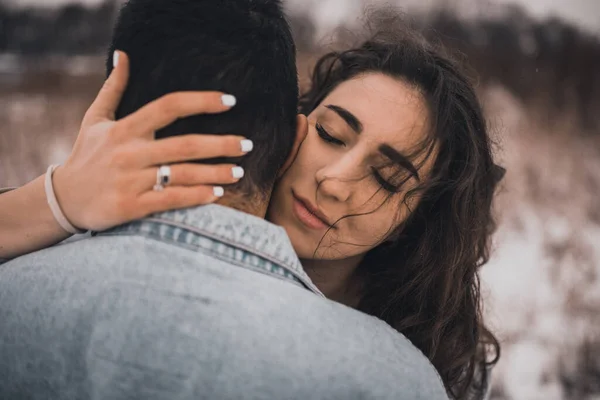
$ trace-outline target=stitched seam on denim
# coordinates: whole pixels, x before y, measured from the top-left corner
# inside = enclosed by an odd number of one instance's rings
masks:
[[[287,276],[275,273],[266,269],[252,266],[228,257],[222,254],[200,246],[196,246],[167,238],[147,232],[123,230],[114,230],[109,233],[104,231],[101,236],[134,236],[139,235],[160,242],[178,246],[187,250],[195,252],[199,252],[236,266],[267,275],[271,277],[275,277],[283,281],[290,282],[304,289],[311,290],[307,286],[294,275],[290,273],[293,276]],[[271,261],[265,259],[266,262],[271,263]]]
[[[277,260],[269,255],[263,253],[256,249],[246,245],[239,243],[232,244],[228,242],[229,238],[224,237],[214,233],[215,232],[209,232],[189,225],[166,219],[152,218],[147,218],[142,222],[147,222],[162,223],[170,225],[189,231],[193,233],[200,234],[222,242],[226,242],[228,244],[253,253],[265,259],[278,264],[284,264],[283,260]],[[292,270],[295,269],[291,266],[286,266]]]
[[[279,260],[254,248],[238,242],[233,243],[229,243],[229,238],[223,237],[217,234],[174,221],[168,219],[152,218],[151,217],[137,222],[142,223],[150,222],[169,225],[197,234],[208,237],[234,247],[247,251],[272,263],[287,269],[291,273],[305,286],[315,293],[324,297],[324,296],[313,283],[301,274],[296,271],[294,267],[282,260]]]

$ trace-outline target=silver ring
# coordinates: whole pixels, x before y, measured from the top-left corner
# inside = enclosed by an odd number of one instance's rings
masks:
[[[153,190],[158,192],[163,191],[165,187],[171,183],[171,170],[170,166],[164,165],[158,168],[157,172],[156,183],[153,188]]]

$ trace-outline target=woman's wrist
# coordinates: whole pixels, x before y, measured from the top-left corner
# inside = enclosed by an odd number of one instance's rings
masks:
[[[13,258],[58,243],[72,235],[64,231],[55,219],[47,202],[44,186],[45,176],[41,176],[22,187],[0,195],[0,258]]]
[[[62,166],[57,165],[51,165],[48,169],[45,176],[45,191],[47,203],[57,223],[67,232],[71,234],[79,234],[84,233],[87,231],[74,226],[66,215],[65,215],[63,207],[60,205],[65,203],[58,200],[55,186],[55,171]]]

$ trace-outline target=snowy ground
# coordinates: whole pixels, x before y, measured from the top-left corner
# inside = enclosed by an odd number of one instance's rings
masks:
[[[486,303],[487,316],[503,342],[503,355],[495,374],[494,395],[498,398],[521,400],[600,399],[600,233],[600,157],[598,141],[586,140],[578,133],[569,132],[570,123],[543,131],[511,95],[499,88],[486,90],[485,99],[493,121],[501,136],[500,158],[508,170],[503,189],[496,202],[501,223],[495,239],[495,250],[492,260],[483,270],[483,279],[488,292]]]

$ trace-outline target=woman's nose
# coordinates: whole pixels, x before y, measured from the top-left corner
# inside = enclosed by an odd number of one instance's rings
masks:
[[[351,199],[353,191],[358,189],[356,183],[358,179],[354,176],[358,173],[356,165],[356,160],[352,160],[349,156],[339,160],[335,163],[330,164],[322,168],[317,172],[316,177],[319,194],[336,201],[343,202],[347,202]]]
[[[318,189],[317,191],[321,198],[327,198],[339,202],[348,202],[350,198],[351,191],[350,186],[350,182],[345,181],[338,179],[340,178],[323,176],[317,179]]]

